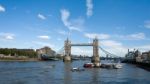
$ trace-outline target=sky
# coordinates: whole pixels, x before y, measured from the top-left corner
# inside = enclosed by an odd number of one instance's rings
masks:
[[[127,49],[133,50],[133,48],[138,49],[142,52],[149,51],[150,49],[150,33],[149,35],[150,29],[150,0],[0,0],[0,48],[31,48],[36,49],[41,48],[44,46],[48,46],[55,50],[55,51],[59,51],[64,45],[64,41],[68,37],[72,43],[91,43],[93,38],[98,37],[99,39],[99,46],[110,52],[119,56],[123,56],[127,53]],[[75,54],[92,55],[92,47],[86,47],[72,47],[72,53]],[[103,53],[100,49],[100,55],[103,55]]]

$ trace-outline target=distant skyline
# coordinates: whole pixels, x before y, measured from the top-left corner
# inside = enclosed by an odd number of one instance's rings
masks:
[[[0,48],[30,48],[37,49],[46,46],[50,47],[56,51],[63,47],[64,43],[64,39],[65,41],[68,36],[73,43],[85,43],[92,42],[92,40],[96,35],[99,39],[99,43],[101,47],[110,52],[117,55],[122,56],[126,53],[128,48],[133,50],[134,48],[143,51],[150,51],[150,33],[149,35],[150,29],[150,0],[0,0]],[[92,47],[73,47],[72,52],[74,54],[78,53],[79,54],[92,55]],[[103,54],[100,50],[100,55]]]

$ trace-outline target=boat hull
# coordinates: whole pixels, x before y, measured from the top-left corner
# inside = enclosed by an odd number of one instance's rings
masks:
[[[49,60],[54,61],[58,61],[60,59],[54,58],[52,58],[46,55],[41,55],[41,60],[48,61]]]
[[[82,66],[85,68],[93,68],[94,66],[94,64],[92,63],[87,63]]]

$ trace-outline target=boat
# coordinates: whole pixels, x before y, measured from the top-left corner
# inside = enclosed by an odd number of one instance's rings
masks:
[[[54,61],[58,61],[59,59],[55,57],[56,58],[53,58],[45,54],[42,54],[41,56],[41,60],[45,60],[45,61],[49,60]]]
[[[54,68],[56,66],[54,65],[50,65],[49,64],[50,68]]]
[[[53,61],[58,61],[60,59],[56,58],[48,58]]]
[[[72,72],[77,71],[84,71],[84,69],[80,69],[79,67],[76,67],[71,69]]]
[[[113,69],[114,65],[115,64],[109,63],[104,63],[106,64],[101,64],[100,68]]]
[[[114,64],[114,68],[117,69],[121,69],[122,67],[123,66],[119,63],[115,63],[117,64]]]
[[[44,54],[41,55],[41,60],[50,60],[48,55]]]
[[[94,64],[92,63],[86,63],[82,66],[85,68],[93,68],[94,66]]]
[[[72,58],[72,60],[80,60],[80,58]]]

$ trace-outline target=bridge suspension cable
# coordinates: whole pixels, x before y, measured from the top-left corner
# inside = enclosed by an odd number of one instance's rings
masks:
[[[102,52],[103,52],[107,55],[113,57],[120,57],[107,51],[101,47],[98,48],[102,50]],[[63,54],[64,52],[64,45],[63,47],[59,49],[56,53],[59,54]]]
[[[101,47],[99,47],[105,54],[113,57],[120,57],[116,55],[109,52],[105,50]]]
[[[63,54],[64,52],[64,45],[63,47],[59,49],[56,53],[59,54]]]

